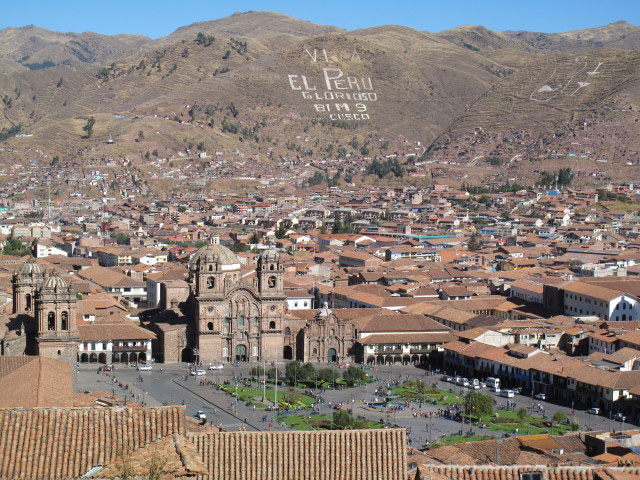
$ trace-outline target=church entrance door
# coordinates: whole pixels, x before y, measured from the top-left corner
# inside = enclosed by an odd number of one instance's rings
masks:
[[[237,345],[236,348],[236,361],[247,361],[247,349],[245,345]]]
[[[336,363],[337,361],[337,353],[335,349],[332,348],[328,350],[328,362],[331,363]]]

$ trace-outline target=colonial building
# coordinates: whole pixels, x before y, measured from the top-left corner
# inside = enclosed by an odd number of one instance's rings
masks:
[[[13,313],[0,319],[0,355],[37,355],[65,362],[75,368],[79,336],[76,326],[76,295],[71,285],[56,273],[47,273],[41,265],[30,259],[17,270],[12,279],[13,289]]]
[[[351,321],[337,317],[325,302],[322,309],[299,331],[297,338],[298,348],[298,360],[305,362],[316,362],[342,363],[352,361],[354,356],[354,346],[356,338],[355,327]]]
[[[284,268],[276,249],[270,248],[259,257],[256,269],[256,278],[249,282],[242,278],[240,261],[229,249],[219,244],[217,237],[213,237],[210,244],[198,250],[191,259],[190,268],[192,288],[193,320],[191,330],[195,335],[191,342],[197,349],[197,358],[200,362],[280,360],[283,356],[283,330],[282,323],[286,305],[286,297],[283,290],[283,278]]]

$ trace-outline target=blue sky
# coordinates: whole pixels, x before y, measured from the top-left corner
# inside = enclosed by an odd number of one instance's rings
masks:
[[[350,30],[392,23],[435,32],[465,24],[479,24],[495,30],[527,30],[552,32],[594,27],[620,20],[626,20],[636,25],[640,25],[640,0],[510,0],[386,0],[315,0],[248,1],[192,0],[107,0],[82,2],[78,0],[28,0],[24,3],[5,1],[1,9],[0,28],[33,24],[56,31],[92,31],[106,34],[129,33],[142,34],[155,38],[169,34],[178,27],[195,22],[220,18],[239,11],[256,10],[269,10],[287,14],[317,23],[336,25]]]

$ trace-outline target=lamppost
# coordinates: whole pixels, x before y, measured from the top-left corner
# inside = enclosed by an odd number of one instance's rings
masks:
[[[198,371],[197,370],[199,363],[198,361],[199,351],[198,347],[194,347],[193,352],[195,359],[195,361],[194,370]]]

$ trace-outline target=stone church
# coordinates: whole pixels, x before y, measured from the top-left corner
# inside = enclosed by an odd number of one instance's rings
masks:
[[[56,273],[48,273],[31,258],[17,270],[12,279],[13,295],[13,313],[5,318],[0,318],[0,355],[38,355],[69,363],[75,371],[79,336],[76,324],[76,295],[71,285]]]
[[[193,288],[192,297],[194,318],[192,328],[197,337],[197,354],[199,362],[258,361],[273,361],[281,358],[283,347],[282,325],[286,298],[283,291],[283,279],[284,269],[279,255],[275,249],[268,249],[260,256],[256,269],[256,276],[251,283],[241,277],[241,262],[229,249],[219,244],[217,237],[213,237],[210,244],[198,250],[191,259],[190,266],[191,281]]]
[[[294,360],[323,363],[352,361],[356,330],[349,321],[339,319],[326,307],[307,319],[288,314],[286,298],[283,286],[284,266],[279,254],[272,246],[264,251],[257,260],[255,275],[250,281],[243,278],[241,261],[229,249],[219,244],[218,237],[212,237],[210,244],[201,248],[192,256],[189,266],[190,277],[188,284],[182,284],[189,294],[183,295],[168,282],[161,287],[162,309],[150,319],[149,327],[157,334],[158,340],[154,346],[154,356],[162,362],[197,361],[203,364],[242,361],[252,362]],[[183,303],[177,299],[188,297]]]

